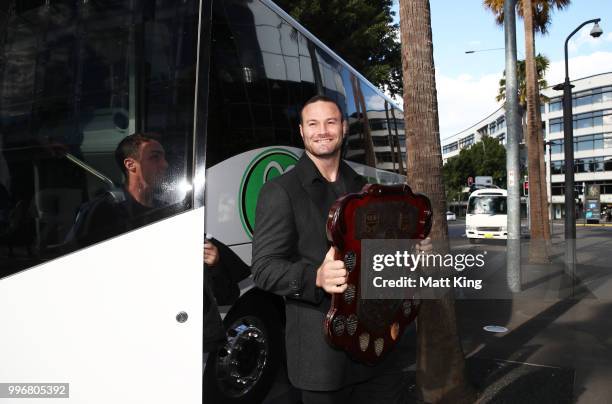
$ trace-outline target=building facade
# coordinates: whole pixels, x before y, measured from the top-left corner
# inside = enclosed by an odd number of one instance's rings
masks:
[[[587,189],[599,191],[603,218],[612,210],[612,71],[579,79],[572,81],[573,89],[574,165],[576,189],[580,199],[578,205],[581,211]],[[554,90],[550,86],[541,92],[549,99],[541,107],[544,138],[546,142],[545,153],[548,193],[548,199],[551,204],[551,213],[554,219],[562,219],[564,212],[564,148],[562,92]],[[459,154],[460,150],[468,147],[477,142],[484,136],[498,138],[502,144],[506,144],[505,110],[501,108],[469,128],[447,138],[442,141],[442,153],[444,164],[450,158]]]

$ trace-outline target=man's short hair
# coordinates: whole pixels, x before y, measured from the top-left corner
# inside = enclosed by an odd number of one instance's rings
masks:
[[[124,138],[118,145],[115,151],[115,159],[117,164],[127,179],[128,175],[124,162],[125,158],[132,158],[139,159],[139,148],[142,143],[146,143],[152,141],[159,141],[160,138],[158,134],[150,132],[152,133],[135,133]]]
[[[339,111],[341,116],[341,120],[344,121],[344,117],[343,110],[339,103],[335,100],[334,99],[324,95],[315,95],[306,101],[303,105],[300,111],[300,123],[304,124],[303,123],[302,114],[305,107],[311,104],[318,102],[328,102],[333,103],[337,107]]]

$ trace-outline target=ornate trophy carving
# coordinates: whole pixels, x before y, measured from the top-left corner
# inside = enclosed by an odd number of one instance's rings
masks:
[[[369,364],[375,364],[397,343],[406,326],[416,318],[419,305],[412,299],[401,300],[391,299],[361,299],[361,239],[424,239],[430,232],[432,221],[432,212],[430,200],[422,194],[414,194],[407,185],[391,185],[367,184],[360,193],[349,194],[337,200],[330,210],[327,222],[327,238],[337,249],[336,259],[344,261],[348,272],[347,288],[343,294],[333,294],[331,306],[324,323],[324,331],[329,342],[334,346],[344,350],[354,359]]]

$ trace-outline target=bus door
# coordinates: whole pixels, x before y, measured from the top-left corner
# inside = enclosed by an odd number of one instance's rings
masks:
[[[203,284],[202,247],[204,234],[203,181],[194,179],[200,167],[201,145],[195,140],[203,130],[207,90],[207,47],[211,2],[191,0],[179,1],[114,0],[92,1],[30,1],[8,0],[0,6],[0,252],[0,382],[26,387],[17,389],[0,384],[0,401],[19,391],[22,397],[42,397],[41,385],[29,387],[33,383],[64,386],[51,391],[58,397],[69,397],[74,403],[160,403],[201,401]],[[162,147],[167,164],[151,187],[152,202],[140,210],[125,210],[140,203],[125,184],[127,173],[124,161],[115,157],[119,143],[134,132],[153,137]],[[102,205],[108,208],[103,221],[92,221]]]

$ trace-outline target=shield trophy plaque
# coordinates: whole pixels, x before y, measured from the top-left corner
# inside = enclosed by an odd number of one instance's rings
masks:
[[[327,238],[337,250],[335,259],[344,261],[348,273],[346,290],[341,294],[333,294],[331,305],[324,322],[324,332],[331,346],[344,350],[355,360],[368,364],[375,364],[395,346],[406,327],[416,318],[419,305],[412,299],[361,299],[361,239],[425,239],[429,233],[432,223],[432,212],[430,200],[422,194],[414,194],[408,185],[390,185],[368,184],[358,193],[349,194],[337,200],[330,210],[326,226]]]

